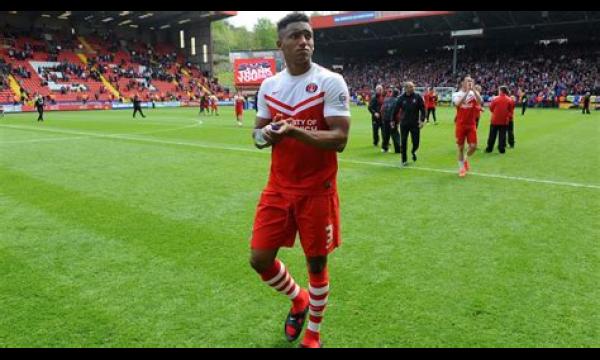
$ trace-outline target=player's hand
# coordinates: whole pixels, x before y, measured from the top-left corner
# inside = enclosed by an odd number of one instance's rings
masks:
[[[263,136],[265,140],[272,144],[276,143],[281,139],[277,136],[278,135],[273,133],[273,127],[277,128],[276,123],[281,120],[283,114],[279,113],[272,118],[272,122],[261,129],[262,131]]]
[[[379,119],[380,118],[380,114],[377,112],[375,113],[374,114],[375,118]]]
[[[272,137],[270,133],[270,131],[268,131],[268,126],[270,125],[268,125],[264,128],[260,129],[263,139],[269,144],[274,144],[275,142]]]
[[[424,122],[423,121],[419,121],[419,125],[418,125],[420,129],[422,129],[424,125]]]
[[[291,121],[287,120],[279,120],[271,123],[265,132],[270,139],[271,143],[276,143],[280,141],[290,130],[292,126]],[[273,120],[282,118],[280,117],[276,117]]]
[[[274,123],[272,123],[272,127],[270,130],[271,136],[274,138],[280,138],[286,135],[293,127],[291,119],[286,119],[288,120],[281,120]]]

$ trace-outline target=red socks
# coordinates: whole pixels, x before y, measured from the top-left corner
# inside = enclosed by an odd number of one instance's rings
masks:
[[[319,341],[320,326],[322,321],[323,315],[327,302],[329,291],[329,277],[327,267],[322,272],[317,274],[309,272],[309,299],[310,303],[309,310],[309,320],[303,343],[305,345],[312,345],[307,343],[308,342]]]
[[[290,300],[294,301],[294,305],[300,305],[302,304],[306,305],[306,301],[302,301],[304,296],[298,296],[301,292],[301,288],[296,283],[287,270],[282,262],[277,259],[275,259],[273,266],[262,273],[260,275],[263,281],[268,285],[272,287],[280,293],[287,296]]]

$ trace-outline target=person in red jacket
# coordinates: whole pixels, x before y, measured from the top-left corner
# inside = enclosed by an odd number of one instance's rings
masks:
[[[437,124],[436,116],[435,112],[438,99],[437,93],[435,91],[433,87],[429,87],[428,91],[424,94],[424,98],[426,109],[426,122],[429,122],[429,118],[431,113],[433,116],[433,121],[436,126]]]
[[[499,135],[499,140],[498,149],[501,154],[505,154],[506,144],[506,138],[509,122],[513,114],[515,103],[508,95],[508,88],[505,86],[499,86],[499,95],[493,99],[489,107],[492,114],[491,119],[490,129],[486,151],[487,153],[491,153],[494,147],[497,135]]]

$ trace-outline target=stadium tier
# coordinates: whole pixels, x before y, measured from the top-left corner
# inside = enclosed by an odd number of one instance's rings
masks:
[[[484,95],[497,94],[499,85],[507,85],[513,93],[526,92],[530,101],[550,102],[576,98],[589,91],[593,95],[600,95],[600,44],[598,36],[600,12],[596,11],[356,11],[313,17],[311,21],[314,31],[317,61],[342,73],[355,95],[367,95],[372,93],[376,84],[399,87],[404,80],[413,80],[418,87],[456,87],[460,76],[469,74],[482,86]]]
[[[33,34],[5,26],[0,35],[0,104],[29,104],[36,95],[45,96],[49,104],[72,102],[105,101],[116,101],[127,102],[137,94],[144,101],[192,101],[198,99],[202,93],[213,93],[222,99],[229,92],[196,65],[186,61],[184,55],[169,44],[158,42],[155,46],[137,41],[131,41],[122,46],[119,38],[109,29],[104,32],[85,37],[53,31],[35,30]]]
[[[521,48],[503,49],[492,48],[484,49],[475,49],[462,52],[455,77],[452,70],[452,53],[446,50],[436,50],[423,52],[419,54],[391,55],[374,58],[350,59],[344,64],[342,72],[353,94],[360,94],[364,96],[373,92],[376,85],[381,84],[387,87],[394,86],[399,87],[405,81],[414,81],[419,87],[456,87],[458,78],[469,73],[483,88],[483,94],[490,97],[497,94],[499,85],[508,85],[512,93],[526,92],[531,101],[539,103],[552,102],[556,104],[563,101],[568,96],[580,96],[589,91],[594,95],[600,95],[600,46],[592,44],[555,44],[547,45],[539,44],[524,52]]]

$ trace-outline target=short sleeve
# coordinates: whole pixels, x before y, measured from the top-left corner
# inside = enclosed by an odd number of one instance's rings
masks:
[[[265,89],[267,84],[267,80],[266,80],[261,84],[257,97],[257,106],[258,110],[257,113],[257,117],[263,118],[266,119],[271,119],[271,113],[267,105],[264,95],[266,91]]]
[[[330,78],[324,86],[325,95],[324,102],[324,117],[339,116],[350,116],[349,93],[347,85],[342,76],[336,74]]]
[[[462,97],[462,93],[460,92],[454,92],[452,96],[452,101],[455,106],[459,106],[458,105]]]

